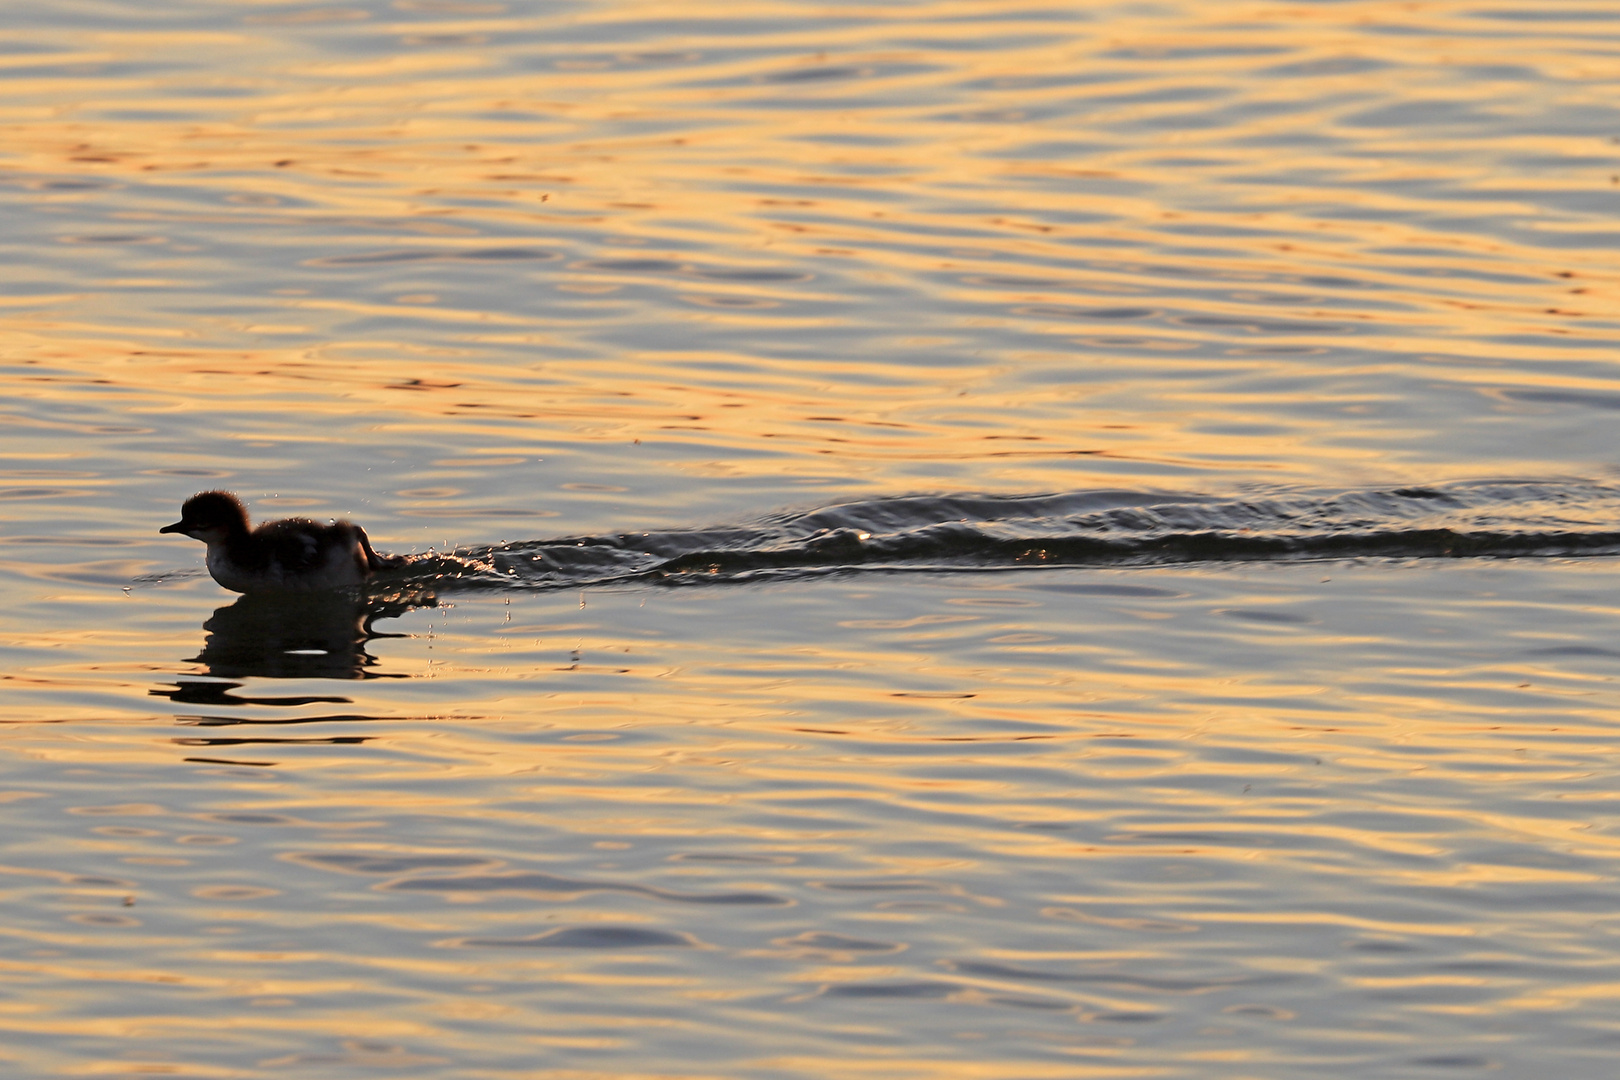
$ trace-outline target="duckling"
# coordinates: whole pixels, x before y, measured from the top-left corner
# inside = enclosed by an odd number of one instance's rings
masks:
[[[377,555],[361,527],[345,520],[324,525],[308,519],[294,518],[264,523],[250,530],[248,512],[234,495],[221,490],[196,494],[183,504],[181,520],[160,529],[159,533],[181,533],[207,544],[206,565],[213,579],[224,588],[241,593],[302,592],[360,586],[379,570],[395,568],[404,564],[404,557]]]

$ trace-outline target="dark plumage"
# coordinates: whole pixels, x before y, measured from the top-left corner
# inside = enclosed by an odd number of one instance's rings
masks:
[[[206,543],[209,574],[224,588],[243,593],[308,591],[358,586],[377,571],[402,565],[403,558],[379,556],[372,548],[362,527],[343,520],[324,525],[308,519],[295,518],[261,524],[257,529],[250,529],[248,514],[234,494],[214,490],[193,496],[183,504],[181,520],[158,530],[162,533],[181,533]]]

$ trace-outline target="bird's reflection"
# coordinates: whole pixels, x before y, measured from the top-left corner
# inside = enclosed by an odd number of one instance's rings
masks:
[[[374,622],[400,616],[416,607],[436,606],[433,596],[399,596],[369,597],[329,593],[282,595],[246,594],[234,603],[218,609],[203,625],[206,635],[201,651],[191,662],[203,664],[210,675],[223,678],[261,677],[282,678],[362,679],[384,677],[374,670],[379,661],[366,650],[372,639],[403,636],[375,631]]]

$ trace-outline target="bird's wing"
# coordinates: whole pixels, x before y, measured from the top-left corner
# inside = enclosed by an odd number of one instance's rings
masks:
[[[323,535],[329,528],[310,521],[299,519],[289,519],[268,524],[260,528],[274,558],[284,572],[296,574],[314,569],[318,564],[322,548]]]

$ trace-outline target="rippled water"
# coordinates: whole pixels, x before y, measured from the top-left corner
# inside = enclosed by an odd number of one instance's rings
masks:
[[[1609,1077],[1617,1047],[1617,737],[1620,367],[1620,10],[1599,1],[1505,2],[686,4],[424,0],[349,4],[64,2],[0,13],[0,572],[1,1066],[8,1076],[813,1077]],[[257,516],[350,516],[407,562],[363,596],[231,597],[205,576],[198,544],[155,533],[190,493],[238,491]]]

